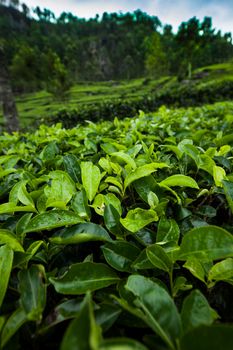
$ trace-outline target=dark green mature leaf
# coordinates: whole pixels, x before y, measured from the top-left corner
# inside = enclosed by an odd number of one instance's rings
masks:
[[[66,228],[62,230],[55,233],[50,239],[52,243],[65,245],[68,244],[76,244],[91,241],[102,241],[111,242],[112,240],[108,233],[102,226],[92,223],[81,223],[83,224],[78,224],[73,226],[69,228]]]
[[[3,348],[10,339],[19,329],[26,321],[27,323],[27,317],[23,309],[22,308],[18,308],[13,312],[7,320],[2,330],[1,337],[1,348]]]
[[[156,242],[159,243],[165,243],[173,241],[174,242],[178,242],[180,234],[180,230],[178,225],[174,219],[168,219],[164,217],[162,217],[159,222],[158,227],[156,238]]]
[[[153,222],[158,221],[158,217],[156,212],[155,211],[151,209],[147,210],[139,208],[134,209],[130,211],[129,210],[125,218],[121,218],[120,221],[123,226],[129,231],[135,233],[147,225]]]
[[[112,233],[117,236],[121,235],[122,232],[120,222],[120,215],[116,208],[111,204],[107,205],[105,205],[104,214],[104,218],[105,224],[108,230]]]
[[[216,312],[211,308],[207,300],[202,293],[198,290],[193,290],[186,298],[183,303],[181,315],[183,326],[184,331],[187,332],[197,327],[204,325],[211,325],[215,320],[218,316]]]
[[[19,281],[20,301],[21,305],[25,312],[27,316],[28,320],[41,321],[42,317],[42,314],[46,304],[46,286],[44,281],[45,277],[45,273],[43,265],[32,265],[29,269],[20,271],[19,274]]]
[[[144,201],[144,202],[148,202],[148,196],[150,192],[155,192],[158,186],[156,181],[152,174],[148,176],[144,177],[134,181],[133,185],[139,195]]]
[[[181,350],[209,350],[232,350],[233,346],[233,327],[226,325],[213,325],[211,326],[204,326],[196,328],[185,334],[181,341]]]
[[[82,190],[74,195],[72,202],[72,208],[81,218],[86,219],[90,219],[91,215],[90,207],[88,206],[88,202],[85,190],[83,188]]]
[[[138,248],[134,245],[128,242],[124,241],[117,241],[113,243],[108,243],[101,247],[105,258],[108,264],[115,269],[119,271],[128,272],[132,272],[132,268],[131,266],[134,261],[140,253],[140,249]]]
[[[187,233],[186,233],[183,239],[180,247],[179,260],[186,260],[191,257],[193,257],[207,261],[221,259],[229,257],[233,257],[233,236],[227,231],[219,227],[210,225],[192,229]]]
[[[82,305],[81,309],[78,315],[69,325],[64,335],[61,346],[61,350],[99,350],[99,346],[101,339],[101,332],[100,327],[96,324],[94,316],[92,303],[91,298],[89,292],[85,298]]]
[[[18,221],[16,227],[16,231],[17,237],[19,237],[21,241],[22,242],[23,242],[25,234],[24,233],[25,229],[32,217],[33,213],[25,213]]]
[[[147,255],[147,253],[146,249],[145,249],[141,251],[141,252],[135,261],[133,262],[132,267],[136,269],[154,269],[154,265],[152,263],[149,259]]]
[[[137,275],[133,275],[129,277],[125,288],[134,294],[135,298],[134,304],[143,311],[145,317],[144,318],[149,326],[160,336],[170,349],[175,349],[176,340],[180,337],[181,333],[181,320],[173,300],[172,299],[165,289],[160,286],[155,282],[143,276]]]
[[[81,222],[85,221],[76,214],[74,212],[62,210],[53,210],[38,215],[32,218],[29,222],[24,231],[24,233],[41,231],[44,230],[48,230],[68,225],[74,225],[78,223],[83,223]]]
[[[228,204],[233,214],[233,182],[228,181],[224,180],[222,182],[224,191],[227,199]]]
[[[81,172],[80,165],[76,156],[72,154],[70,154],[63,157],[64,166],[66,171],[73,180],[75,182],[81,182]]]
[[[170,272],[172,268],[172,262],[162,247],[156,244],[154,244],[146,248],[146,250],[147,256],[150,261],[156,268],[161,269],[167,272]]]
[[[118,318],[121,313],[122,313],[122,309],[119,306],[112,302],[113,303],[107,303],[103,302],[98,305],[98,309],[95,312],[96,323],[101,326],[101,327],[104,332],[111,328],[112,326]]]
[[[5,246],[0,247],[0,309],[7,289],[10,276],[13,262],[13,254],[14,256],[13,250],[7,245],[3,245]]]
[[[40,154],[40,158],[45,162],[49,161],[53,161],[55,157],[59,152],[59,149],[57,145],[56,141],[51,141],[53,142],[48,143],[44,148]]]
[[[58,293],[65,294],[69,294],[76,295],[83,294],[89,291],[94,291],[106,287],[119,281],[119,278],[114,271],[104,264],[100,263],[85,262],[83,263],[78,263],[70,266],[69,270],[65,274],[60,277],[54,278],[49,278],[50,282],[51,282]]]

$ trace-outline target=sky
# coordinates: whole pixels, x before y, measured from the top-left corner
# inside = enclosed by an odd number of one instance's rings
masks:
[[[213,21],[213,27],[219,29],[223,32],[233,32],[233,0],[65,0],[22,0],[30,9],[38,6],[42,8],[47,8],[54,12],[56,16],[59,16],[62,11],[71,12],[78,17],[93,18],[97,13],[101,15],[104,12],[123,12],[132,11],[139,9],[151,15],[157,15],[163,24],[172,24],[175,32],[180,23],[189,19],[194,16],[198,17],[201,21],[206,16],[212,17]]]

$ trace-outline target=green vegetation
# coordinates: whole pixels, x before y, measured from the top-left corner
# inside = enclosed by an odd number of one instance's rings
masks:
[[[232,130],[233,118],[233,102],[227,102],[195,108],[167,109],[163,106],[155,113],[141,113],[136,117],[98,123],[89,122],[84,125],[68,130],[58,124],[51,127],[43,125],[35,132],[0,135],[0,198],[0,342],[3,349],[19,348],[71,350],[75,349],[108,350],[119,349],[136,350],[197,350],[229,350],[233,348],[232,303],[233,281],[233,138]]]
[[[17,92],[27,92],[50,88],[52,83],[52,91],[65,93],[70,82],[74,84],[80,81],[98,81],[130,79],[143,77],[147,75],[151,77],[160,77],[166,75],[178,75],[179,79],[191,77],[193,70],[203,66],[225,62],[233,58],[233,49],[231,33],[223,33],[213,28],[211,17],[206,17],[201,21],[195,17],[180,24],[177,34],[173,32],[172,26],[162,24],[158,17],[149,15],[139,10],[132,13],[119,14],[115,13],[104,13],[100,19],[98,15],[94,18],[86,20],[64,12],[58,18],[48,9],[35,8],[33,17],[25,6],[20,6],[19,1],[10,1],[10,6],[4,6],[9,2],[4,0],[0,6],[0,42],[5,43],[5,48],[8,65],[11,72],[13,89]]]
[[[113,120],[116,115],[119,118],[134,116],[141,110],[147,112],[156,110],[160,106],[164,104],[169,106],[198,105],[205,103],[211,103],[233,98],[233,63],[226,63],[205,67],[194,71],[191,79],[178,82],[176,78],[172,77],[164,77],[157,79],[152,79],[144,78],[126,81],[117,81],[80,83],[72,87],[63,101],[57,100],[50,94],[44,91],[29,94],[19,95],[16,100],[22,128],[35,126],[35,124],[56,122],[63,121],[64,126],[72,127],[78,123],[88,120],[97,121],[105,119]],[[2,116],[0,121],[3,123]]]

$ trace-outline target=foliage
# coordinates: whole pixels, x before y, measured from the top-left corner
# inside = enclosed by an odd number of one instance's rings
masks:
[[[169,110],[162,106],[157,113],[145,114],[141,112],[138,117],[95,124],[90,121],[67,131],[59,124],[50,127],[42,125],[36,132],[10,135],[6,133],[0,136],[0,198],[0,312],[1,345],[3,349],[18,348],[83,349],[104,350],[117,349],[142,350],[167,349],[171,350],[210,349],[231,350],[233,343],[232,329],[233,247],[232,225],[233,213],[233,136],[231,132],[233,120],[232,103],[220,103],[215,105],[189,109]]]
[[[87,120],[96,121],[114,119],[114,117],[123,118],[127,115],[129,117],[133,117],[141,110],[148,112],[152,112],[161,106],[164,105],[172,107],[185,106],[195,106],[218,101],[231,100],[233,97],[233,81],[224,79],[218,82],[214,80],[206,83],[198,82],[194,80],[184,84],[175,81],[168,83],[165,81],[164,86],[149,94],[144,94],[143,86],[141,96],[131,98],[119,99],[107,101],[101,101],[72,109],[63,107],[62,109],[53,115],[47,118],[47,122],[52,123],[56,123],[62,121],[65,127],[69,128],[74,126],[75,124]]]
[[[172,75],[177,75],[182,79],[186,77],[188,69],[190,78],[193,69],[201,66],[224,62],[233,58],[233,48],[231,34],[218,31],[213,28],[211,17],[206,17],[201,21],[195,17],[180,24],[177,33],[173,32],[172,27],[168,25],[163,26],[158,18],[147,14],[139,10],[132,13],[104,13],[100,19],[98,15],[88,20],[74,16],[70,13],[63,12],[58,19],[49,9],[34,8],[34,17],[30,15],[27,7],[23,6],[20,13],[19,7],[14,5],[7,8],[3,2],[0,6],[0,38],[6,40],[8,44],[7,54],[9,66],[12,66],[12,82],[16,92],[37,90],[41,88],[41,81],[47,82],[47,75],[42,73],[46,68],[46,61],[44,54],[50,49],[60,60],[72,82],[83,81],[97,81],[127,79],[135,78],[144,76],[146,72],[153,75],[162,76],[167,72]],[[25,75],[25,69],[21,69],[23,63],[27,63],[30,56],[34,59],[24,66],[28,69]],[[37,70],[35,73],[35,64],[38,60],[41,63],[36,65]],[[27,53],[23,48],[30,48]],[[28,74],[33,79],[28,79]]]

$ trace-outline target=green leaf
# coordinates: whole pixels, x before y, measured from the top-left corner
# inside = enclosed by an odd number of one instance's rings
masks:
[[[46,145],[42,151],[39,156],[44,162],[52,161],[54,160],[56,156],[59,152],[58,145],[57,147],[56,141],[52,141]]]
[[[213,169],[213,175],[215,183],[215,185],[219,187],[223,187],[222,180],[224,180],[226,178],[226,174],[225,170],[221,167],[217,166],[214,166]]]
[[[70,154],[63,157],[64,166],[66,171],[76,184],[78,181],[80,184],[81,180],[81,172],[80,165],[77,158],[74,154]]]
[[[198,259],[194,257],[189,257],[183,266],[184,267],[190,271],[194,276],[203,282],[206,283],[205,278],[205,271],[201,263]]]
[[[117,241],[113,243],[108,243],[101,247],[105,258],[108,264],[115,269],[119,271],[128,272],[132,272],[132,270],[131,265],[140,253],[140,249],[138,248],[134,245],[125,241]]]
[[[145,177],[156,171],[158,169],[160,169],[169,166],[165,163],[150,163],[152,164],[147,164],[139,167],[137,168],[126,176],[124,183],[124,189],[125,189],[133,182],[143,177]]]
[[[141,251],[141,252],[133,263],[132,266],[134,268],[138,270],[142,269],[154,269],[154,266],[149,259],[147,255],[146,249],[145,249]]]
[[[10,192],[9,197],[9,201],[10,203],[14,203],[17,207],[18,200],[19,201],[24,205],[26,206],[30,206],[34,207],[34,204],[33,200],[30,195],[27,191],[26,187],[27,181],[23,180],[14,185]]]
[[[102,226],[92,223],[82,223],[84,224],[79,224],[75,225],[70,228],[66,228],[62,230],[55,233],[50,239],[51,242],[55,244],[60,244],[64,245],[71,244],[76,244],[91,241],[102,241],[111,242],[112,240],[108,233]]]
[[[91,217],[91,213],[90,208],[88,205],[88,202],[85,190],[83,188],[81,191],[75,194],[73,199],[72,202],[72,208],[81,218],[88,219]]]
[[[87,349],[94,350],[99,350],[99,344],[101,340],[101,331],[100,327],[96,324],[94,316],[92,303],[89,292],[85,298],[81,306],[81,308],[77,316],[69,325],[62,340],[61,349],[76,350],[83,350]]]
[[[233,213],[233,182],[228,181],[224,180],[222,182],[223,187],[227,200],[227,201],[232,213]]]
[[[19,275],[19,284],[20,298],[20,302],[27,316],[28,320],[35,321],[41,321],[42,317],[42,314],[46,304],[46,286],[44,282],[45,277],[45,273],[43,265],[32,265],[29,269],[20,271],[18,277]]]
[[[158,205],[159,204],[159,200],[158,197],[154,192],[150,191],[148,194],[147,198],[148,204],[149,205],[151,209],[155,209]]]
[[[69,325],[66,331],[62,340],[61,349],[62,350],[99,350],[99,345],[101,341],[101,331],[99,326],[95,323],[93,308],[91,298],[89,292],[85,298],[82,305],[81,309],[78,315]]]
[[[135,181],[133,185],[139,195],[143,200],[144,202],[148,203],[148,197],[150,192],[153,192],[157,194],[156,190],[159,188],[156,181],[153,176],[154,175],[150,175],[145,177],[144,177]]]
[[[48,278],[53,285],[58,293],[64,294],[68,294],[77,295],[86,293],[88,291],[94,291],[108,286],[116,283],[120,280],[119,279],[115,272],[106,265],[101,263],[83,262],[85,263],[78,263],[71,265],[68,271],[63,275],[59,277],[55,278]]]
[[[27,323],[27,317],[23,309],[22,308],[18,308],[11,314],[4,326],[1,335],[1,348],[3,348],[10,339],[18,330],[26,321]]]
[[[9,230],[4,229],[0,229],[0,245],[2,244],[6,244],[12,249],[15,251],[19,251],[24,252],[24,250],[18,239],[16,235]]]
[[[25,206],[18,206],[14,204],[16,203],[10,202],[9,203],[5,203],[0,205],[0,214],[12,213],[17,212],[36,212],[36,208],[35,210],[34,206],[29,205]]]
[[[163,248],[156,244],[153,244],[146,248],[146,250],[147,256],[150,261],[156,268],[161,269],[167,272],[170,272],[172,269],[172,261],[171,261],[166,253]]]
[[[68,202],[69,202],[76,191],[76,188],[74,183],[67,173],[63,172],[63,171],[58,170],[56,171],[50,172],[49,176],[52,180],[50,186],[46,186],[44,190],[44,192],[47,198],[48,198],[46,204],[47,207],[57,207],[57,203],[61,202],[61,206],[62,204],[64,208]]]
[[[119,316],[122,312],[122,310],[119,305],[116,305],[114,301],[114,304],[112,301],[111,304],[108,300],[108,302],[105,302],[98,304],[98,309],[95,311],[96,323],[101,326],[102,330],[105,332],[112,327],[112,326],[118,318]]]
[[[120,221],[123,226],[129,231],[135,233],[147,225],[158,220],[159,219],[156,212],[155,211],[151,209],[147,210],[139,208],[136,208],[136,209],[128,211],[128,212],[125,218],[121,218]]]
[[[120,338],[112,338],[104,340],[102,344],[100,346],[99,350],[148,350],[148,348],[142,344],[135,340],[122,337]]]
[[[162,217],[159,222],[158,227],[156,238],[156,242],[160,244],[162,244],[170,242],[178,242],[180,234],[180,230],[178,225],[174,219],[167,219],[166,217]]]
[[[10,276],[13,262],[13,250],[7,245],[3,245],[5,246],[0,247],[0,277],[1,275],[0,284],[0,309],[7,289]]]
[[[198,259],[207,261],[227,258],[228,257],[233,257],[233,236],[227,231],[219,227],[210,225],[206,226],[195,228],[186,233],[183,239],[180,247],[179,260],[186,260],[191,257],[194,257]]]
[[[215,264],[209,271],[208,278],[209,281],[225,281],[232,280],[233,278],[233,260],[232,258],[228,258],[224,260]]]
[[[38,215],[31,219],[26,228],[24,232],[25,233],[32,232],[36,232],[44,230],[51,230],[51,229],[60,227],[68,225],[74,225],[78,223],[82,223],[83,219],[73,212],[69,211],[56,210],[52,210]]]
[[[136,306],[142,310],[144,314],[144,319],[147,323],[163,340],[167,344],[170,349],[175,349],[176,340],[180,337],[181,333],[181,320],[175,305],[172,299],[165,289],[160,286],[148,278],[138,275],[133,275],[129,277],[125,288],[134,294],[135,298],[134,302]]]
[[[199,189],[199,187],[195,180],[192,178],[191,177],[180,174],[176,174],[178,175],[173,175],[167,178],[159,183],[161,187],[162,186],[173,187],[173,186],[188,187],[192,188]]]
[[[196,328],[185,334],[181,341],[181,350],[209,350],[229,350],[233,349],[233,327],[229,325],[213,325],[211,326],[204,326]]]
[[[136,168],[136,164],[133,158],[128,154],[123,152],[124,151],[121,151],[117,152],[111,153],[111,157],[113,162],[115,158],[118,162],[119,164],[119,161],[123,161],[122,162],[127,164],[134,170]]]
[[[24,231],[29,222],[30,221],[33,214],[34,213],[26,213],[20,218],[16,225],[16,233],[20,240],[23,245],[24,235],[25,237]]]
[[[198,290],[194,290],[184,300],[181,313],[181,317],[183,325],[184,332],[188,332],[194,328],[204,325],[211,325],[215,320],[218,316],[214,310],[210,306],[208,302],[202,293]]]
[[[27,191],[25,183],[22,183],[18,190],[18,198],[20,202],[26,206],[30,206],[34,207],[35,205],[33,200],[31,196]]]
[[[90,202],[93,200],[96,194],[97,193],[101,178],[101,174],[99,168],[91,163],[93,162],[81,162],[81,169],[82,183],[87,194],[87,196]]]
[[[120,221],[120,215],[116,208],[113,205],[109,204],[111,205],[106,205],[104,211],[104,221],[107,228],[111,233],[117,236],[118,236],[122,234],[121,230]]]
[[[116,196],[115,194],[111,193],[106,193],[108,194],[104,195],[104,199],[105,205],[111,205],[117,210],[120,215],[122,215],[122,211],[121,202]]]

